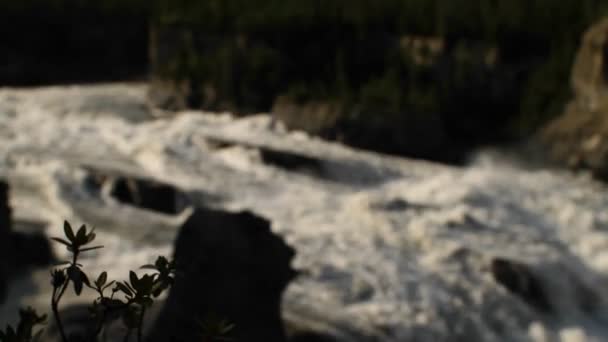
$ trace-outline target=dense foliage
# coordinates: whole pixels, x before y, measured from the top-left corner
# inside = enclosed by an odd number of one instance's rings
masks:
[[[191,106],[214,110],[232,110],[245,113],[271,110],[280,96],[298,104],[314,101],[334,104],[330,108],[341,108],[338,122],[324,134],[342,135],[366,147],[393,146],[395,152],[400,152],[402,126],[426,121],[439,122],[450,140],[471,144],[494,142],[527,135],[547,119],[560,112],[569,95],[569,72],[582,32],[608,10],[608,3],[598,0],[330,0],[154,0],[106,0],[93,2],[84,0],[25,0],[4,2],[6,16],[40,7],[47,13],[74,13],[74,21],[84,12],[99,13],[111,18],[145,17],[160,35],[155,37],[162,43],[169,43],[169,52],[158,52],[163,58],[153,61],[153,73],[164,79],[187,80],[191,89],[187,102]],[[113,51],[126,51],[136,45],[126,43]],[[378,134],[373,127],[383,132],[381,141],[376,141]],[[106,22],[100,22],[101,27],[112,26]]]
[[[158,27],[180,27],[185,33],[178,45],[180,51],[162,66],[166,77],[192,80],[196,92],[204,92],[201,85],[213,85],[212,100],[206,95],[192,97],[191,104],[208,108],[238,110],[245,112],[269,110],[279,95],[289,95],[298,103],[316,100],[340,103],[343,112],[342,129],[384,122],[407,124],[418,117],[439,117],[451,135],[471,143],[515,137],[528,134],[546,119],[560,112],[569,94],[569,72],[580,37],[586,28],[606,12],[608,4],[597,0],[419,0],[347,1],[249,0],[167,1],[159,0],[153,14]],[[443,44],[430,63],[422,63],[414,58],[410,47],[403,48],[403,38],[440,39]],[[490,62],[486,56],[496,54]]]
[[[133,271],[129,271],[129,281],[110,281],[105,271],[93,278],[85,272],[79,258],[84,253],[104,247],[102,246],[90,246],[96,237],[94,230],[88,230],[85,225],[74,231],[68,221],[64,221],[64,238],[52,237],[54,241],[65,246],[71,255],[71,259],[60,263],[51,272],[51,284],[53,289],[50,301],[51,311],[62,342],[92,342],[103,341],[107,339],[106,331],[113,322],[120,320],[124,327],[123,341],[127,342],[132,340],[143,341],[143,328],[146,312],[163,292],[169,289],[175,281],[176,273],[176,264],[162,256],[158,257],[155,263],[140,267],[153,271],[139,276]],[[81,296],[84,289],[88,288],[96,293],[97,297],[88,308],[90,316],[88,324],[77,328],[85,332],[80,334],[70,333],[65,326],[60,309],[60,302],[71,284],[76,296]],[[20,320],[15,328],[8,324],[4,330],[0,329],[0,342],[36,342],[44,340],[43,328],[38,327],[47,323],[47,315],[39,315],[32,308],[20,309]],[[226,341],[233,325],[215,318],[211,320],[202,321],[199,331],[195,332],[202,342],[222,340]]]

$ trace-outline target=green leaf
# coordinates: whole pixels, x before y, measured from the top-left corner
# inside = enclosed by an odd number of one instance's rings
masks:
[[[146,274],[140,279],[139,283],[140,289],[138,289],[146,294],[150,294],[154,285],[154,276],[148,275],[150,274]]]
[[[166,268],[169,263],[166,257],[163,256],[159,256],[156,261],[155,264],[158,269],[161,269]]]
[[[133,288],[138,290],[139,280],[135,272],[131,271],[130,271],[129,275],[131,286],[132,284]]]
[[[56,269],[52,271],[51,272],[51,284],[52,284],[54,288],[58,288],[61,286],[63,286],[67,279],[64,271],[62,270]]]
[[[103,287],[106,283],[107,279],[107,272],[105,271],[101,273],[97,279],[96,284],[99,288]]]
[[[102,290],[104,290],[109,287],[115,283],[115,281],[110,281],[109,283],[104,286],[103,286]]]
[[[116,283],[117,288],[127,295],[132,297],[133,295],[132,291],[125,285],[123,283],[119,282]]]
[[[79,269],[80,277],[83,282],[88,286],[90,287],[90,283],[88,277],[83,271]]]
[[[53,240],[60,243],[65,245],[69,247],[71,247],[72,244],[69,242],[63,239],[55,237],[51,237],[51,240]]]
[[[90,284],[88,279],[86,275],[80,269],[75,266],[70,266],[67,271],[69,279],[73,282],[74,290],[76,294],[76,295],[80,295],[82,291],[83,287],[83,284],[87,284],[90,288]]]
[[[65,220],[64,223],[64,231],[65,235],[68,239],[69,240],[73,242],[75,240],[75,236],[74,234],[71,226],[67,220]]]
[[[89,243],[91,242],[96,238],[96,234],[92,231],[87,235],[87,242],[85,243]]]
[[[83,287],[83,283],[81,279],[76,279],[78,280],[73,280],[73,286],[75,294],[79,296],[81,294]]]
[[[79,245],[82,245],[86,243],[87,242],[86,225],[83,224],[79,229],[76,235],[76,243],[77,241]]]
[[[93,250],[98,249],[104,248],[104,246],[93,246],[95,247],[91,247],[80,249],[80,252],[84,252]]]

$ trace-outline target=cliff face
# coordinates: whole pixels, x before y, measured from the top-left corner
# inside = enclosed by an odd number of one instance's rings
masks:
[[[571,72],[571,86],[573,93],[573,97],[567,105],[563,114],[551,122],[539,132],[540,140],[548,147],[551,156],[555,161],[576,169],[589,169],[598,177],[602,179],[608,179],[608,19],[604,19],[591,27],[584,35]]]

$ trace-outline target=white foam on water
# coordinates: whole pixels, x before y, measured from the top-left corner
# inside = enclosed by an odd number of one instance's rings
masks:
[[[329,333],[344,341],[456,341],[600,341],[608,339],[606,277],[608,270],[608,193],[604,186],[585,177],[554,170],[527,168],[495,153],[482,153],[467,167],[457,168],[360,151],[297,133],[288,133],[265,114],[241,119],[192,111],[145,120],[145,86],[116,84],[79,87],[55,87],[32,90],[0,89],[0,174],[10,179],[13,191],[13,204],[17,217],[51,222],[48,235],[60,235],[63,219],[97,226],[99,239],[106,249],[82,261],[93,275],[108,269],[112,277],[124,277],[128,271],[153,260],[158,254],[169,254],[181,219],[130,207],[86,190],[84,179],[89,169],[150,178],[176,186],[200,203],[208,200],[202,194],[218,197],[212,204],[230,210],[248,209],[271,220],[274,230],[297,250],[294,266],[305,273],[289,286],[283,298],[283,315],[289,323]],[[504,258],[526,264],[542,286],[553,312],[543,314],[493,280],[489,267],[493,258]],[[264,148],[313,158],[326,177],[265,164],[260,154]],[[30,287],[20,293],[13,285],[12,300],[0,310],[3,317],[18,304],[44,304],[45,289]]]

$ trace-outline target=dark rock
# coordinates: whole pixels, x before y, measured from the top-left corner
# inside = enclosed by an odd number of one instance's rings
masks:
[[[390,211],[399,211],[414,210],[416,211],[433,209],[434,207],[430,205],[426,204],[411,202],[405,199],[401,198],[395,198],[385,202],[374,205],[374,207],[381,210]]]
[[[43,235],[39,233],[30,233],[16,232],[12,230],[13,223],[11,209],[9,202],[10,196],[8,184],[0,181],[0,304],[4,301],[9,281],[16,274],[30,267],[37,267],[49,265],[54,259],[55,261],[48,239]]]
[[[261,156],[264,163],[276,166],[286,170],[309,173],[314,174],[323,178],[323,163],[320,159],[283,151],[278,151],[270,149],[260,149]]]
[[[512,293],[522,299],[531,306],[543,312],[550,312],[552,308],[547,296],[539,279],[535,275],[529,266],[522,263],[500,258],[495,258],[491,264],[491,271],[494,279]]]
[[[85,185],[90,191],[97,192],[101,192],[107,189],[110,196],[123,203],[145,209],[167,214],[175,214],[179,213],[187,201],[188,196],[172,185],[167,184],[148,179],[107,174],[96,170],[89,170],[89,173],[85,180]]]
[[[0,182],[0,303],[3,302],[6,295],[7,285],[9,273],[9,258],[12,247],[10,242],[11,230],[11,209],[8,202],[9,201],[8,192],[8,184],[4,182]]]
[[[120,178],[115,180],[111,195],[116,198],[121,202],[134,205],[138,207],[169,214],[175,214],[179,213],[178,202],[179,191],[172,186],[152,181],[129,178]]]
[[[282,292],[295,273],[289,264],[295,252],[280,238],[270,231],[270,222],[249,212],[234,213],[198,208],[184,224],[179,232],[175,246],[175,257],[178,267],[178,276],[161,313],[149,336],[149,341],[167,341],[174,337],[181,341],[195,341],[201,322],[211,315],[225,319],[235,324],[233,338],[238,341],[285,341],[285,335],[280,313],[280,304]]]
[[[41,234],[26,234],[17,232],[11,233],[11,242],[13,245],[14,252],[13,256],[14,260],[18,260],[21,265],[24,266],[41,267],[49,265],[54,258],[51,246],[47,237]]]

